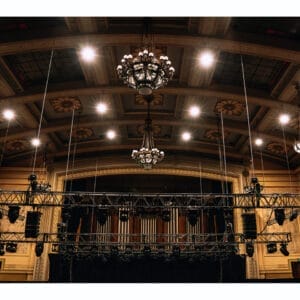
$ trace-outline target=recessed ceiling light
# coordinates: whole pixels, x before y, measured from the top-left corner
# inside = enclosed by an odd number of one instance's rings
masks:
[[[94,60],[96,56],[96,52],[94,48],[89,46],[86,46],[82,48],[80,52],[81,57],[84,61],[89,62],[95,61]]]
[[[35,147],[36,147],[40,146],[41,142],[40,139],[36,138],[34,138],[31,140],[31,144]]]
[[[190,132],[186,132],[182,133],[182,139],[185,141],[189,141],[191,139],[191,135]]]
[[[116,132],[113,130],[108,130],[106,134],[107,138],[111,140],[115,138],[116,136]]]
[[[106,103],[99,103],[96,105],[96,109],[98,113],[103,114],[107,112],[107,107]]]
[[[215,60],[214,55],[211,51],[205,51],[200,54],[199,61],[202,67],[207,68],[209,68],[213,64]]]
[[[255,141],[255,145],[257,146],[261,146],[263,144],[263,140],[261,138],[257,138]]]
[[[10,121],[10,120],[14,119],[15,115],[15,112],[13,110],[9,109],[5,109],[3,112],[3,116],[6,120]]]
[[[199,107],[197,106],[191,106],[189,109],[189,113],[191,117],[197,117],[200,115],[200,111],[201,112]]]
[[[279,117],[279,121],[281,125],[286,125],[290,120],[290,116],[287,114],[281,114]]]

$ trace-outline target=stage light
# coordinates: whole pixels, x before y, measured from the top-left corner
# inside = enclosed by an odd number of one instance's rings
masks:
[[[125,222],[129,221],[128,220],[128,211],[124,210],[120,211],[120,218],[119,216],[120,221]]]
[[[14,119],[15,117],[15,113],[14,111],[10,109],[7,109],[3,111],[3,118],[7,120],[8,121],[10,121]]]
[[[36,138],[33,138],[31,141],[32,146],[36,147],[40,146],[41,142],[40,139]]]
[[[89,46],[87,46],[83,47],[80,51],[80,54],[82,59],[87,62],[91,62],[94,61],[94,60],[96,56],[96,52],[94,48]]]
[[[100,104],[99,102],[96,106],[96,109],[99,114],[103,114],[107,112],[107,104],[105,103],[100,102]]]
[[[170,215],[170,210],[163,210],[162,213],[162,220],[166,222],[169,222],[171,218]]]
[[[285,218],[285,212],[283,208],[278,208],[274,210],[275,214],[275,218],[277,222],[279,225],[283,225]]]
[[[16,253],[17,251],[17,243],[10,242],[12,243],[7,243],[6,246],[6,251],[12,253]]]
[[[35,248],[35,253],[37,257],[40,257],[42,255],[44,248],[44,243],[42,242],[37,242]]]
[[[263,140],[261,138],[257,138],[255,141],[255,145],[257,146],[261,146],[263,144]]]
[[[290,116],[287,114],[281,114],[279,117],[279,121],[281,125],[285,125],[289,123],[290,119]]]
[[[20,208],[19,206],[13,205],[14,206],[9,206],[8,215],[8,216],[10,223],[15,223],[19,216],[19,212]]]
[[[117,246],[112,246],[110,250],[111,257],[112,256],[114,257],[118,256],[119,252],[119,250]]]
[[[211,67],[213,64],[215,60],[214,54],[210,51],[205,51],[201,53],[199,57],[199,61],[202,67],[207,68]]]
[[[198,218],[198,212],[195,210],[189,210],[188,213],[188,221],[191,226],[195,226],[197,222]]]
[[[98,222],[100,225],[104,225],[106,223],[108,216],[108,210],[106,209],[101,208],[97,208],[96,211],[96,218]]]
[[[173,256],[178,257],[180,256],[180,251],[181,253],[180,247],[178,245],[174,245],[172,248],[172,252]]]
[[[183,131],[182,136],[183,141],[189,141],[191,138],[191,133],[189,132],[184,132]]]
[[[106,134],[106,135],[108,139],[113,140],[116,136],[116,132],[113,130],[108,130]]]
[[[152,255],[151,254],[151,250],[150,246],[144,246],[143,250],[143,254],[146,256]]]
[[[0,256],[3,256],[5,253],[5,248],[4,250],[5,244],[4,243],[0,243]]]
[[[27,214],[25,226],[25,238],[37,238],[39,233],[39,229],[40,223],[41,213],[36,211],[28,211]]]
[[[290,214],[289,220],[292,221],[296,219],[298,215],[298,212],[296,211],[292,211],[291,216]]]
[[[277,250],[277,244],[274,242],[269,242],[267,245],[267,252],[271,254],[271,253],[275,253]]]
[[[249,257],[253,257],[254,251],[254,246],[252,242],[247,242],[246,245],[246,252]]]
[[[191,106],[189,109],[189,114],[191,117],[195,117],[194,118],[199,116],[201,112],[199,107],[197,106]]]
[[[285,256],[289,256],[289,251],[287,249],[287,244],[286,243],[282,243],[280,244],[281,248],[280,246],[280,252]]]

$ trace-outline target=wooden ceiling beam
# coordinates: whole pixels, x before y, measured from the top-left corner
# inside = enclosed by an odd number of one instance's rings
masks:
[[[201,117],[201,121],[197,122],[188,120],[183,121],[172,117],[166,117],[162,119],[154,114],[152,115],[153,123],[163,126],[171,126],[189,128],[217,128],[216,120],[213,118],[206,117]],[[134,119],[130,118],[114,119],[101,120],[93,116],[85,116],[80,119],[80,127],[97,127],[101,126],[102,128],[109,127],[112,123],[115,126],[136,125],[143,124],[144,120],[144,114],[136,117]],[[248,136],[247,123],[230,120],[225,120],[224,124],[224,128],[232,133],[236,133]],[[41,134],[46,134],[54,132],[65,131],[69,130],[70,126],[70,122],[60,121],[53,121],[41,129]],[[35,129],[16,129],[11,131],[7,138],[9,140],[33,136],[37,133]],[[259,136],[262,138],[278,142],[282,142],[282,138],[274,135],[261,133],[261,132],[252,131],[253,136]],[[295,140],[287,138],[287,144],[291,146]],[[1,135],[0,140],[1,141],[5,138]]]
[[[136,90],[123,86],[99,86],[95,87],[77,88],[72,89],[48,91],[47,95],[47,99],[51,99],[60,97],[77,96],[86,96],[98,94],[98,95],[111,94],[137,94]],[[166,87],[160,90],[160,94],[167,94],[181,96],[196,96],[218,98],[236,100],[240,101],[244,99],[244,95],[236,92],[227,92],[215,89],[210,89],[186,87]],[[248,102],[260,106],[272,108],[289,111],[293,111],[297,110],[297,106],[277,99],[248,95]],[[43,99],[43,93],[37,93],[35,94],[26,94],[15,96],[4,97],[0,98],[0,104],[10,103],[14,103],[14,105],[23,104],[39,101]]]
[[[167,34],[156,34],[153,38],[153,43],[155,44],[180,47],[187,47],[200,48],[204,45],[208,48],[234,53],[265,57],[266,58],[280,60],[288,62],[300,63],[300,51],[266,45],[239,41],[237,40],[203,36],[165,35]],[[134,45],[140,40],[141,36],[140,34],[81,34],[77,35],[63,36],[12,42],[0,43],[0,56],[9,55],[27,52],[42,51],[46,51],[52,49],[79,48],[82,43],[88,42],[97,46],[105,47],[106,46],[119,46],[131,44]]]

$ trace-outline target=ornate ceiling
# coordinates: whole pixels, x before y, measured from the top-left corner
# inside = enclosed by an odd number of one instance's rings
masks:
[[[286,167],[285,140],[290,168],[296,168],[300,162],[300,155],[293,152],[292,145],[298,134],[298,110],[299,100],[295,86],[300,82],[300,18],[219,18],[155,17],[146,19],[151,26],[151,37],[155,55],[166,54],[171,60],[176,72],[167,87],[155,91],[151,111],[154,127],[154,134],[156,145],[168,155],[196,155],[200,160],[208,158],[219,159],[218,140],[219,135],[217,114],[221,112],[224,118],[224,132],[227,161],[241,163],[249,159],[249,136],[241,64],[241,56],[244,64],[252,138],[261,137],[265,141],[262,147],[264,159]],[[0,119],[0,141],[2,146],[5,139],[6,143],[2,165],[30,165],[34,149],[30,144],[30,139],[36,136],[40,118],[48,68],[52,49],[54,49],[41,130],[42,145],[38,154],[52,162],[66,160],[72,115],[72,108],[75,107],[75,117],[72,140],[76,145],[76,157],[98,157],[108,152],[115,154],[128,153],[128,161],[134,165],[130,158],[131,150],[140,147],[146,113],[146,102],[136,91],[125,86],[117,77],[116,68],[124,54],[137,52],[143,45],[145,18],[105,17],[87,18],[0,18],[0,110],[9,107],[16,111],[17,117],[10,125],[6,138],[7,121]],[[198,64],[198,56],[202,49],[210,49],[216,53],[216,62],[212,68],[204,69]],[[80,59],[79,50],[85,43],[97,48],[97,58],[91,65]],[[200,105],[202,113],[197,119],[191,119],[187,112],[190,104]],[[292,119],[284,128],[284,133],[278,121],[278,115],[283,112],[290,114]],[[100,100],[108,103],[108,112],[102,116],[96,113],[95,106]],[[116,130],[118,138],[112,141],[106,139],[106,131],[112,128]],[[180,136],[185,129],[192,133],[192,141],[182,142]],[[254,156],[260,159],[260,150],[254,146]]]

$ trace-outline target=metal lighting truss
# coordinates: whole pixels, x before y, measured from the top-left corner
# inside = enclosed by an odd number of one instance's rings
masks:
[[[157,194],[121,193],[102,193],[80,192],[39,192],[17,191],[3,191],[0,191],[0,206],[7,205],[50,207],[83,207],[120,208],[125,208],[133,210],[137,209],[168,208],[177,208],[186,210],[192,208],[203,209],[226,208],[230,209],[239,208],[247,209],[256,208],[300,208],[300,194],[293,194],[289,193],[281,194],[258,194],[253,193],[231,194],[197,194],[187,193],[169,194],[165,193],[161,194]]]

